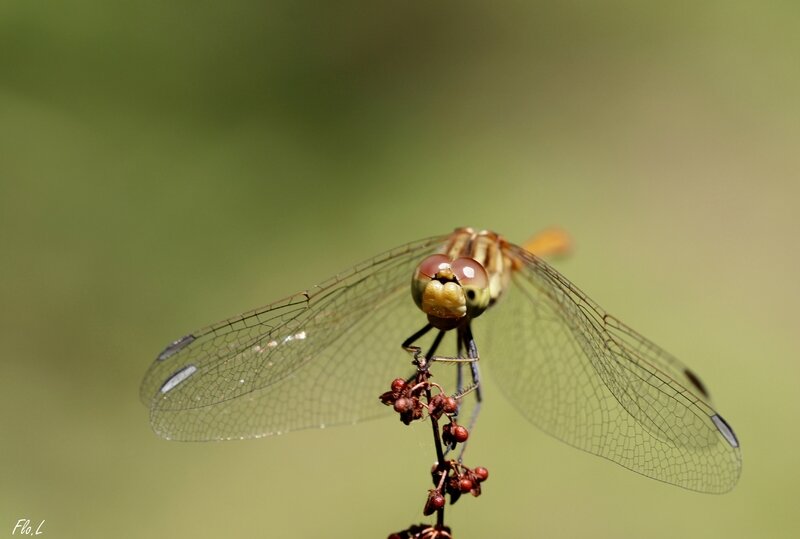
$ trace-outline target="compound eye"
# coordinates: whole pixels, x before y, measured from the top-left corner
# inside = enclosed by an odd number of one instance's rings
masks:
[[[458,281],[463,286],[471,286],[481,288],[487,288],[489,285],[489,279],[485,269],[479,262],[471,258],[465,257],[460,257],[449,263],[449,265]]]
[[[464,290],[466,301],[468,315],[473,318],[479,315],[487,308],[491,298],[490,294],[489,277],[484,267],[474,259],[465,257],[461,257],[453,261],[450,266],[454,275]]]
[[[426,258],[418,265],[416,273],[417,276],[423,276],[428,278],[429,280],[434,278],[439,272],[449,270],[451,265],[451,259],[444,255],[440,254],[432,255]]]

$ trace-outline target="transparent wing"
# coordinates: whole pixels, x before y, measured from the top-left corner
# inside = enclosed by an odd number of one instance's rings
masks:
[[[491,371],[506,394],[527,419],[551,435],[585,451],[604,457],[641,474],[696,491],[720,493],[730,490],[738,480],[742,463],[739,444],[731,428],[712,408],[708,394],[698,377],[676,359],[608,314],[560,274],[540,259],[517,246],[507,247],[509,256],[521,264],[521,269],[513,275],[511,288],[487,317],[502,321],[502,331],[487,331],[488,346],[481,346],[481,356],[489,359]]]
[[[377,256],[308,291],[189,334],[166,347],[150,367],[141,386],[141,399],[150,407],[152,428],[163,438],[182,440],[213,440],[259,437],[304,428],[356,422],[381,414],[378,397],[396,377],[411,373],[410,360],[399,344],[425,321],[410,298],[409,285],[414,266],[427,254],[442,246],[443,236],[412,243]]]

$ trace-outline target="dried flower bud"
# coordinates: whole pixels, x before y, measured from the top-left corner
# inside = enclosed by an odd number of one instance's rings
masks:
[[[429,415],[435,419],[439,419],[443,413],[444,396],[437,394],[431,398],[428,404],[428,411]]]
[[[438,464],[434,464],[431,469],[431,475],[432,481],[434,486],[438,486],[444,472],[439,468]]]
[[[422,402],[416,397],[411,397],[410,400],[411,404],[409,408],[404,411],[400,413],[400,419],[404,424],[409,425],[412,421],[420,419],[423,417],[423,412],[424,406]]]
[[[394,403],[393,409],[397,412],[402,413],[406,412],[411,409],[412,405],[412,400],[404,397],[399,397]]]
[[[397,397],[394,393],[390,391],[391,392],[386,392],[380,395],[379,398],[381,402],[385,405],[390,406],[388,405],[393,405]]]

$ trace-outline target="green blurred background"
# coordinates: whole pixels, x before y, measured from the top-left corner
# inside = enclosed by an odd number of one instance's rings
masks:
[[[0,4],[0,427],[0,535],[9,537],[17,519],[44,520],[43,537],[382,537],[419,519],[427,482],[421,473],[432,459],[426,425],[406,433],[393,419],[250,442],[185,444],[157,440],[137,395],[139,381],[158,350],[186,331],[300,290],[384,249],[462,225],[491,228],[518,242],[547,225],[562,225],[576,238],[575,255],[556,266],[600,304],[683,359],[701,374],[743,443],[744,469],[738,488],[724,496],[701,495],[652,481],[566,446],[530,427],[487,379],[487,400],[470,460],[492,470],[482,498],[461,501],[447,517],[459,537],[797,537],[800,527],[795,497],[798,491],[798,262],[800,142],[800,9],[796,2],[318,2],[60,2],[11,0]]]

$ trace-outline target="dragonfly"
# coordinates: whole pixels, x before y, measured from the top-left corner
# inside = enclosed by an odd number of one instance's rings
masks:
[[[172,440],[195,441],[259,438],[301,429],[356,423],[389,414],[376,398],[397,373],[402,348],[426,334],[456,335],[458,358],[467,350],[475,395],[482,400],[478,359],[482,359],[500,389],[526,419],[550,435],[574,447],[605,458],[642,475],[691,490],[710,493],[725,493],[737,483],[741,469],[741,449],[732,427],[714,408],[708,390],[695,371],[608,313],[542,258],[561,244],[550,233],[520,247],[492,231],[458,228],[453,232],[409,243],[364,261],[318,285],[268,305],[191,332],[169,344],[157,356],[143,379],[139,396],[150,410],[151,427],[161,437]]]

